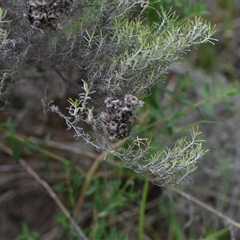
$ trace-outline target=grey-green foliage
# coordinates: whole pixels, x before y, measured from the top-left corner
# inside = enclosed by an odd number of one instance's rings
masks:
[[[104,70],[105,66],[105,87],[112,95],[119,91],[126,91],[126,82],[127,84],[127,91],[137,95],[144,92],[158,82],[163,81],[171,63],[172,63],[181,57],[186,51],[190,50],[191,46],[210,41],[213,31],[207,23],[202,22],[200,18],[196,18],[192,21],[190,20],[183,24],[178,24],[174,13],[167,13],[162,10],[159,14],[160,22],[150,27],[144,24],[140,17],[134,21],[124,21],[123,17],[116,18],[113,26],[115,30],[111,39],[111,43],[118,49],[122,49],[123,50],[120,55],[117,50],[109,59],[108,65],[104,64],[100,65]]]
[[[158,82],[163,81],[171,63],[177,60],[193,46],[210,41],[214,31],[211,26],[200,18],[196,18],[192,20],[188,20],[184,23],[180,23],[174,13],[170,12],[165,12],[162,7],[159,13],[159,22],[150,27],[145,22],[143,13],[148,11],[143,9],[137,15],[136,8],[144,1],[122,1],[101,1],[91,2],[92,7],[85,8],[77,22],[70,22],[65,33],[73,40],[72,49],[78,44],[80,55],[84,61],[81,65],[88,73],[88,80],[98,87],[99,90],[109,95],[119,95],[127,92],[136,95],[143,93],[152,86]],[[80,30],[75,31],[76,27]],[[81,40],[77,40],[80,36]]]
[[[6,29],[3,28],[3,24],[6,23],[10,22],[9,21],[5,21],[4,19],[6,15],[6,11],[4,11],[1,7],[0,9],[0,51],[1,55],[4,55],[5,53],[5,51],[9,51],[8,48],[9,44],[13,45],[14,44],[14,40],[10,40],[8,39],[7,38],[8,33]],[[7,103],[6,104],[6,100],[3,100],[2,96],[3,94],[3,90],[5,85],[5,81],[7,77],[7,73],[3,71],[3,73],[1,68],[0,67],[0,101],[3,102],[5,101],[4,107],[0,108],[0,110],[4,109]]]
[[[1,27],[0,30],[0,42],[1,46],[2,44],[6,39],[7,37],[7,31],[2,29]],[[0,27],[3,23],[7,22],[9,21],[5,21],[3,20],[6,15],[6,12],[2,9],[0,7]]]
[[[137,138],[129,145],[127,149],[121,148],[116,150],[112,150],[111,153],[121,159],[126,167],[132,169],[136,172],[141,174],[150,180],[155,184],[159,186],[169,186],[177,184],[185,177],[196,169],[196,165],[198,160],[204,155],[206,151],[202,150],[202,144],[203,140],[198,140],[197,137],[200,133],[197,129],[191,129],[191,137],[186,137],[182,139],[178,140],[173,148],[166,148],[166,150],[161,152],[156,150],[154,154],[149,154],[150,142],[148,139]]]
[[[125,165],[142,174],[158,185],[170,185],[176,183],[194,169],[197,161],[204,153],[201,144],[196,138],[199,132],[192,130],[192,137],[177,141],[176,146],[172,149],[168,149],[164,152],[158,152],[149,158],[149,143],[139,138],[133,140],[126,149],[117,149],[113,150],[104,130],[108,125],[107,120],[100,117],[110,115],[112,109],[106,109],[106,101],[117,103],[114,107],[124,109],[121,119],[125,119],[125,123],[119,122],[118,126],[129,128],[125,131],[128,133],[132,126],[135,115],[131,112],[136,109],[129,105],[120,106],[124,101],[125,95],[138,99],[151,87],[157,83],[164,81],[167,72],[171,64],[177,60],[193,46],[203,43],[212,42],[212,36],[215,30],[208,23],[197,17],[183,23],[177,19],[175,13],[167,12],[162,8],[158,13],[159,21],[149,27],[145,18],[148,12],[147,2],[139,0],[117,0],[113,1],[103,0],[81,0],[75,1],[73,18],[63,15],[61,25],[62,29],[54,32],[52,30],[32,28],[26,21],[17,22],[21,13],[11,10],[11,15],[14,19],[9,40],[14,41],[14,36],[18,38],[18,48],[11,52],[20,51],[12,57],[9,51],[4,58],[12,64],[11,69],[23,67],[26,59],[31,59],[43,62],[45,71],[54,64],[55,68],[64,67],[65,71],[76,71],[83,76],[83,86],[79,86],[75,83],[75,90],[79,91],[79,98],[75,100],[69,99],[69,116],[64,115],[52,101],[48,104],[44,103],[48,110],[56,113],[65,119],[68,129],[74,129],[76,138],[83,138],[86,143],[90,143],[98,149],[108,149],[116,156],[120,157]],[[92,126],[95,137],[85,131],[81,125],[82,121]],[[98,97],[100,103],[100,107],[91,100],[93,96]],[[20,0],[19,5],[19,11],[24,11]],[[118,114],[118,109],[114,109],[114,114]],[[19,31],[19,23],[23,27]],[[107,134],[113,134],[108,129]],[[112,139],[120,139],[113,136]]]

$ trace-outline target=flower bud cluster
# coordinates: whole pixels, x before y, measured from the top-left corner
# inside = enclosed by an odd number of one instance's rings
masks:
[[[58,13],[63,13],[67,15],[68,14],[72,11],[72,8],[73,0],[26,0],[26,4],[27,10],[28,12],[27,17],[29,21],[34,27],[41,28],[48,25],[54,28],[55,29],[60,28],[60,23],[57,21],[58,17]]]
[[[100,118],[100,122],[101,120],[102,127],[107,136],[109,140],[114,141],[121,139],[123,139],[129,136],[132,126],[135,121],[136,117],[133,111],[134,111],[136,107],[142,107],[144,103],[135,96],[128,94],[124,96],[123,100],[108,97],[105,101],[106,109],[106,111],[101,113]]]

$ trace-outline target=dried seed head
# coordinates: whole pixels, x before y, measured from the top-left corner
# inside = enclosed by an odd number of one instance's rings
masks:
[[[38,20],[34,20],[32,25],[37,28],[41,25],[41,22]]]
[[[116,131],[118,126],[118,123],[114,121],[110,121],[107,125],[107,129],[110,131]]]
[[[131,130],[131,126],[129,124],[121,123],[119,126],[118,131],[119,140],[120,139],[127,138],[125,137],[129,136]]]
[[[100,116],[100,121],[102,125],[102,128],[106,134],[108,138],[112,141],[117,141],[115,140],[123,139],[129,136],[132,126],[136,119],[136,117],[133,112],[136,106],[142,106],[143,102],[141,101],[135,96],[128,94],[123,99],[123,100],[118,99],[109,97],[105,99],[106,111],[107,112],[102,112]]]
[[[143,1],[141,4],[142,9],[143,8],[147,8],[149,4],[149,1]]]
[[[37,1],[35,0],[30,0],[26,2],[27,7],[37,7]]]
[[[61,29],[61,26],[59,21],[60,15],[57,13],[64,13],[67,15],[72,12],[72,5],[73,1],[67,0],[26,0],[27,14],[29,22],[36,27],[41,28],[48,26],[50,26],[55,29]]]
[[[116,136],[114,132],[109,132],[108,135],[109,140],[114,141],[118,140],[117,139]]]
[[[125,106],[121,108],[122,111],[127,112],[131,112],[132,110],[133,109],[127,106]]]
[[[56,19],[55,11],[52,10],[47,13],[47,17],[50,19]]]
[[[34,10],[31,15],[34,19],[40,19],[40,12],[38,10]]]
[[[127,106],[130,105],[134,107],[137,106],[141,107],[143,106],[143,102],[137,98],[137,97],[130,94],[126,94],[128,95],[125,95],[124,101]]]
[[[38,6],[42,6],[46,5],[46,4],[45,0],[37,0],[37,4]]]
[[[108,97],[109,98],[106,98],[104,102],[105,102],[107,108],[110,107],[112,107],[112,98]]]

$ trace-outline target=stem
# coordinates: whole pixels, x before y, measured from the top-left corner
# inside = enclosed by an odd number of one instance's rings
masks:
[[[106,152],[102,152],[102,153],[98,155],[91,166],[86,175],[86,178],[84,183],[77,200],[74,211],[74,218],[78,218],[77,217],[80,213],[85,197],[86,192],[92,179],[92,178],[96,171],[100,163],[104,158],[104,157],[106,154]]]
[[[137,239],[142,240],[144,239],[144,223],[145,213],[147,197],[148,192],[149,188],[149,180],[147,179],[145,179],[145,181],[142,195],[140,209],[138,222],[139,232],[139,238]]]
[[[234,226],[239,229],[240,229],[240,225],[239,222],[237,222],[220,212],[196,198],[174,187],[167,188],[174,192],[179,194],[180,195],[193,202],[201,207],[214,214],[220,218],[222,219],[229,224],[233,225]]]

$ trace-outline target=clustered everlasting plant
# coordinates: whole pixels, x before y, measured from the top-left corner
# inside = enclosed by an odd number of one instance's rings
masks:
[[[152,7],[147,1],[139,0],[81,0],[77,1],[69,0],[27,0],[24,5],[20,0],[8,1],[1,5],[7,12],[6,17],[1,9],[0,27],[1,75],[0,90],[3,91],[5,81],[12,72],[20,68],[26,70],[26,61],[35,64],[40,62],[45,70],[50,69],[57,72],[67,85],[79,95],[76,99],[68,99],[68,115],[65,115],[53,101],[47,103],[43,99],[43,104],[46,110],[56,113],[65,120],[68,128],[74,130],[76,138],[82,138],[85,142],[94,146],[99,150],[108,150],[123,161],[124,165],[145,176],[159,186],[176,184],[185,176],[196,168],[196,162],[204,153],[201,146],[202,141],[195,138],[200,134],[196,129],[191,131],[191,136],[178,141],[174,147],[163,152],[157,151],[152,156],[148,153],[150,142],[145,138],[136,138],[130,137],[131,130],[137,118],[134,112],[137,108],[141,107],[145,104],[141,99],[146,91],[157,83],[163,82],[171,64],[180,58],[192,47],[202,43],[211,42],[214,31],[209,24],[198,17],[180,23],[173,12],[166,12],[162,7],[158,13],[159,21],[152,25],[148,24],[148,10]],[[70,79],[66,80],[59,69],[64,69],[65,72],[77,72],[82,79],[80,84]],[[124,148],[114,148],[112,142],[122,139],[129,137],[128,147]],[[89,124],[93,131],[89,132],[82,127],[83,122]],[[10,30],[5,30],[9,25],[3,21],[3,17],[12,22]]]
[[[26,2],[27,14],[25,15],[29,21],[31,25],[37,27],[37,28],[41,28],[45,26],[50,26],[54,28],[55,29],[61,28],[60,24],[58,20],[58,13],[64,13],[68,15],[72,10],[72,5],[73,1],[71,0],[59,0],[55,1],[45,0],[26,0]]]

